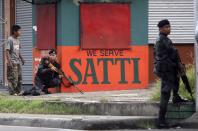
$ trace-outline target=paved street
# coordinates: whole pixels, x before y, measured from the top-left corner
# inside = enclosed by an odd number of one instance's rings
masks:
[[[34,127],[26,127],[12,126],[2,126],[1,124],[0,129],[0,131],[76,131],[78,130],[67,129],[63,129],[49,128]],[[80,131],[79,129],[78,131]]]
[[[159,129],[152,129],[148,130],[123,130],[124,131],[197,131],[197,129],[163,129],[165,130]],[[117,129],[117,131],[118,131],[118,130]],[[121,130],[121,131],[122,131],[122,130]]]
[[[1,124],[0,129],[0,131],[83,131],[81,130],[64,129],[50,128],[32,127],[24,127],[20,126],[22,127],[16,126],[2,126]],[[149,130],[156,131],[197,131],[197,129],[173,129],[161,130],[155,129],[151,129]],[[115,130],[118,131],[137,131],[135,130]],[[140,131],[150,131],[148,130],[137,130]]]

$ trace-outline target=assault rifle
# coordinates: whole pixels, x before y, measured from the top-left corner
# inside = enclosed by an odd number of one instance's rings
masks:
[[[186,90],[188,91],[191,97],[192,101],[194,101],[194,100],[191,88],[189,82],[189,81],[186,74],[186,69],[185,64],[182,63],[181,59],[177,50],[176,51],[176,55],[175,53],[176,57],[178,57],[180,63],[179,64],[179,73],[181,78]]]
[[[186,69],[185,64],[181,63],[182,67],[179,67],[184,69],[180,69],[184,71],[181,71],[180,76],[183,82],[186,89],[189,93],[191,96],[192,101],[194,101],[194,100],[191,88],[189,82],[189,81],[186,74]]]
[[[66,87],[68,87],[68,84],[65,84],[63,80],[63,78],[67,80],[68,82],[69,80],[69,84],[74,87],[82,94],[84,94],[84,92],[76,86],[70,78],[68,78],[62,70],[63,69],[57,69],[53,64],[49,63],[48,67],[50,68],[54,68],[57,73],[62,76],[63,76],[61,79],[61,83]]]

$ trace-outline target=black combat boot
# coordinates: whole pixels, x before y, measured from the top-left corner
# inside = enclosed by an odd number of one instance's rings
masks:
[[[51,94],[50,90],[49,92],[48,89],[43,89],[42,92],[46,94]]]
[[[169,124],[164,120],[159,119],[157,122],[157,128],[160,129],[166,129],[170,128]]]
[[[188,102],[190,101],[186,99],[183,99],[178,95],[174,96],[173,97],[172,102],[175,104]]]

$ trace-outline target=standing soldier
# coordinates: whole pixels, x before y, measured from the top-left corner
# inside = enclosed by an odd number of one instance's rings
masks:
[[[179,77],[179,75],[181,70],[181,62],[179,58],[179,55],[176,48],[174,47],[172,42],[167,36],[170,34],[171,30],[170,24],[168,20],[166,19],[164,20],[159,21],[158,25],[159,29],[159,36],[155,43],[154,50],[155,61],[154,66],[154,72],[161,80],[161,91],[160,106],[158,123],[157,124],[159,128],[167,128],[169,127],[165,120],[165,116],[167,111],[168,102],[170,98],[171,90],[173,90],[173,97],[172,102],[174,103],[187,102],[178,95],[180,75]]]
[[[12,26],[12,35],[9,37],[5,46],[6,51],[7,65],[7,72],[8,86],[10,95],[18,95],[21,91],[22,79],[21,64],[21,62],[23,66],[25,62],[21,55],[20,50],[21,46],[20,44],[19,37],[21,34],[20,30],[21,28],[21,27],[17,25],[13,25],[15,26]]]

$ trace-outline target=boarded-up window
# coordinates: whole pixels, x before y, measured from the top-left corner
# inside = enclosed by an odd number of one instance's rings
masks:
[[[55,48],[56,38],[56,16],[55,18],[56,12],[54,3],[49,5],[37,5],[36,15],[37,29],[37,38],[36,47],[39,49],[50,49]]]
[[[81,48],[84,49],[115,49],[120,48],[125,49],[129,48],[130,42],[130,35],[131,37],[130,30],[130,6],[128,3],[124,4],[112,3],[97,3],[93,4],[86,3],[82,3],[80,6],[80,11],[81,31]]]

